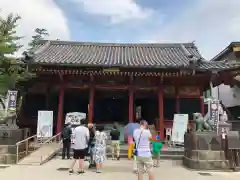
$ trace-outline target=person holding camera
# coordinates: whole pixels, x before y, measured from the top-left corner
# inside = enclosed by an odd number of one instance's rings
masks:
[[[145,171],[145,167],[148,174],[149,180],[154,180],[153,171],[153,163],[151,150],[150,146],[150,142],[152,138],[152,137],[151,133],[149,129],[147,129],[148,125],[147,121],[143,120],[141,120],[140,123],[140,128],[135,130],[133,134],[133,137],[136,144],[134,152],[134,154],[136,157],[138,172],[138,180],[142,180],[143,178],[143,174]]]

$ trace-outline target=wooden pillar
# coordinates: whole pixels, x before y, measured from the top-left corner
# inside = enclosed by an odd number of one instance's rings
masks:
[[[177,86],[175,87],[176,97],[176,113],[180,113],[180,104],[179,91]]]
[[[130,87],[129,92],[129,122],[133,122],[134,116],[134,92]]]
[[[93,123],[93,119],[94,109],[94,93],[95,95],[94,87],[92,86],[90,86],[89,93],[89,104],[88,119],[88,123]]]
[[[63,112],[64,96],[64,88],[61,86],[59,90],[58,106],[58,110],[57,123],[57,133],[60,133],[62,129],[63,117]]]
[[[46,91],[45,102],[45,109],[48,110],[49,110],[50,106],[49,108],[50,102],[50,87],[48,86]]]
[[[158,90],[158,105],[159,119],[160,123],[159,121],[160,129],[159,127],[160,131],[160,136],[161,140],[164,140],[164,116],[163,112],[164,114],[163,99],[163,88],[161,85]]]
[[[204,117],[205,116],[204,107],[204,96],[200,96],[200,101],[201,109],[201,113]]]

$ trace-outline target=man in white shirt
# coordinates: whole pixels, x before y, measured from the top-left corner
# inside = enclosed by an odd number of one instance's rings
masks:
[[[133,135],[135,142],[136,156],[138,171],[138,180],[142,180],[143,178],[144,167],[146,168],[149,178],[149,180],[154,180],[153,171],[152,173],[153,164],[152,155],[150,147],[150,141],[152,137],[151,133],[149,129],[147,129],[148,125],[148,124],[145,120],[141,120],[143,121],[140,121],[140,128],[135,130],[133,134]]]
[[[84,126],[85,120],[82,120],[80,126],[79,126],[74,129],[73,136],[73,145],[74,153],[73,158],[74,156],[74,161],[72,165],[69,170],[70,173],[73,173],[73,168],[76,162],[76,160],[79,160],[79,169],[78,173],[84,173],[84,159],[87,153],[88,144],[89,140],[89,130],[88,128]]]

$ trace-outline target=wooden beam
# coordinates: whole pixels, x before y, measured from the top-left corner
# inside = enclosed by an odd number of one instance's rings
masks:
[[[233,47],[233,52],[240,52],[240,46],[236,46],[238,47]]]
[[[93,86],[97,89],[101,89],[116,90],[127,90],[131,88],[134,90],[147,91],[153,90],[157,90],[158,87],[156,86],[149,87],[129,85],[115,84],[92,84],[92,85]],[[68,89],[69,87],[69,89],[73,88],[78,89],[86,89],[90,87],[91,86],[91,84],[81,84],[77,85],[73,84],[65,84],[65,86],[64,87]]]
[[[115,90],[125,90],[129,89],[129,85],[95,85],[95,88],[98,89]]]
[[[85,89],[89,88],[89,84],[73,85],[75,84],[66,84],[65,83],[64,88],[69,89]]]

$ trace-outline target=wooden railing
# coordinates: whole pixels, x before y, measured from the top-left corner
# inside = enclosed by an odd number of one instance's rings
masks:
[[[33,135],[33,136],[27,138],[23,140],[16,143],[16,163],[18,163],[19,159],[28,155],[29,155],[30,151],[29,152],[29,147],[30,143],[37,143],[37,135]]]

